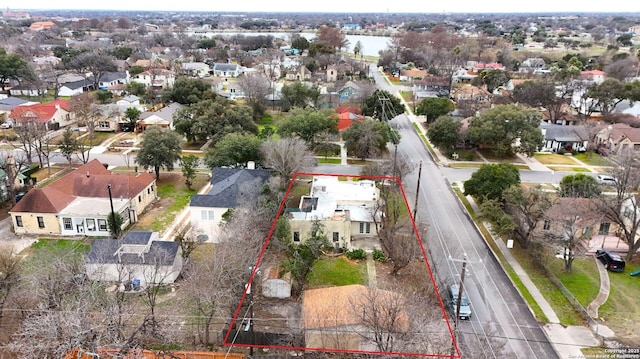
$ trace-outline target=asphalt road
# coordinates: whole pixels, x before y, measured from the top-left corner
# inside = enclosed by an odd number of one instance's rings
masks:
[[[450,188],[449,181],[454,178],[458,180],[470,177],[473,170],[468,171],[437,167],[431,158],[407,117],[402,114],[392,121],[397,126],[402,138],[398,148],[398,156],[403,156],[417,165],[423,161],[417,219],[420,227],[427,228],[427,234],[423,241],[443,299],[447,298],[446,287],[460,280],[463,259],[466,255],[468,259],[464,284],[465,292],[470,300],[473,314],[471,321],[461,321],[458,328],[459,340],[464,357],[495,358],[554,358],[558,357],[527,305],[517,292],[464,211]],[[403,185],[413,208],[417,182],[417,170],[403,178]],[[552,175],[546,172],[546,183]]]

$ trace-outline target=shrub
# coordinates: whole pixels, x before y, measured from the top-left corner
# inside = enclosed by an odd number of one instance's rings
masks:
[[[357,260],[366,259],[366,252],[362,249],[353,249],[346,253],[347,258],[348,258],[352,260]]]
[[[386,256],[385,256],[384,252],[378,249],[375,249],[372,254],[374,260],[381,262],[386,262],[387,260]]]
[[[564,155],[566,152],[567,151],[563,148],[559,148],[556,153],[560,155]]]

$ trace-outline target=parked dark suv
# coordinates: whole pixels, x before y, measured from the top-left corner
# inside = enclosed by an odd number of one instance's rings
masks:
[[[606,269],[617,272],[623,272],[625,268],[625,261],[618,255],[602,249],[598,249],[596,252],[596,257],[604,264]]]

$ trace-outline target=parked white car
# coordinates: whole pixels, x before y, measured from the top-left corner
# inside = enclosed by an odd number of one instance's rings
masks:
[[[617,179],[611,176],[602,174],[600,174],[596,176],[596,180],[599,184],[604,185],[611,186],[615,186],[617,183]]]

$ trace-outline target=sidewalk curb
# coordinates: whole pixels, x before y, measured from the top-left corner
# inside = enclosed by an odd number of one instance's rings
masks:
[[[508,273],[503,263],[500,261],[492,247],[490,246],[482,232],[461,200],[449,182],[446,180],[449,185],[448,187],[455,197],[459,205],[463,210],[468,219],[473,223],[473,227],[481,238],[482,238],[489,251],[492,255],[492,257],[498,264],[500,266],[515,289],[516,291],[527,305],[528,308],[534,318],[536,318],[535,314],[525,298]],[[558,356],[558,358],[562,358],[558,349],[555,344],[551,339],[547,331],[542,324],[548,324],[546,323],[542,323],[536,320],[547,341],[550,343],[553,349]],[[495,242],[495,237],[490,233],[491,237]]]

